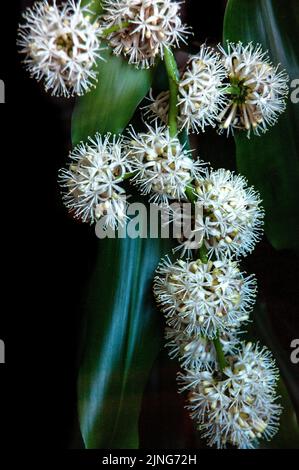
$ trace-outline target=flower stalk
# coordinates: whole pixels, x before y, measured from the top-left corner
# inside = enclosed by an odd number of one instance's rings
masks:
[[[127,22],[123,22],[119,24],[115,25],[112,26],[108,28],[103,30],[101,34],[104,37],[106,37],[115,32],[118,32],[125,28],[129,27],[130,23],[128,20]]]
[[[190,184],[188,184],[185,189],[185,193],[187,198],[191,203],[195,203],[196,199],[196,196],[194,191],[194,187]]]
[[[213,339],[213,343],[216,351],[217,360],[219,367],[220,371],[223,372],[223,371],[228,364],[227,363],[223,349],[222,344],[220,340],[219,333],[218,333],[216,337]],[[203,243],[199,250],[200,259],[205,265],[208,261],[208,255],[206,247]]]
[[[164,61],[169,81],[169,88],[170,94],[169,105],[168,124],[171,136],[174,137],[178,134],[178,126],[177,122],[178,118],[178,95],[179,85],[178,87],[179,74],[176,61],[171,49],[165,46],[164,49]]]
[[[220,339],[219,334],[213,339],[213,343],[216,351],[218,362],[219,368],[222,373],[227,366],[228,366],[222,346]]]
[[[124,174],[123,178],[123,182],[125,180],[129,180],[133,178],[135,175],[136,177],[137,171],[131,171],[133,172],[128,172]]]
[[[208,252],[206,247],[203,243],[199,249],[200,260],[205,264],[208,262]]]

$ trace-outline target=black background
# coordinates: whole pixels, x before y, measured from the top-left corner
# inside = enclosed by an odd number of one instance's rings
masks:
[[[92,228],[73,221],[62,206],[57,181],[57,171],[64,163],[71,144],[71,115],[74,101],[52,98],[25,72],[16,51],[16,25],[25,6],[32,5],[33,1],[19,1],[1,10],[1,23],[2,27],[0,74],[6,85],[6,105],[0,105],[1,121],[1,167],[2,275],[0,337],[6,343],[6,365],[0,365],[1,448],[12,446],[29,450],[39,448],[66,449],[70,447],[80,447],[76,415],[76,374],[79,358],[79,344],[77,340],[80,330],[80,321],[83,315],[82,296],[93,265],[93,256],[97,242]],[[299,336],[298,317],[298,263],[291,253],[276,253],[264,239],[247,262],[249,271],[257,274],[259,287],[271,313],[271,324],[285,355],[289,357],[291,340]],[[182,403],[175,390],[176,365],[168,361],[162,353],[154,368],[147,387],[141,421],[141,442],[144,447],[163,447],[165,433],[174,433],[183,425],[185,441],[189,448],[195,444],[192,426],[182,410]],[[225,1],[210,1],[205,3],[205,12],[196,10],[198,2],[189,0],[186,20],[195,30],[195,41],[218,42],[221,38],[222,24]],[[298,366],[288,363],[289,371],[295,378]],[[202,146],[208,145],[203,139]]]

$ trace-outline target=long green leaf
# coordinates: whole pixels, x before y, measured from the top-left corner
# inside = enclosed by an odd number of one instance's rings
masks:
[[[78,403],[80,427],[84,443],[87,448],[137,448],[139,443],[138,434],[138,424],[142,395],[149,372],[160,347],[162,331],[160,320],[161,316],[153,304],[151,289],[153,274],[161,256],[167,252],[167,240],[126,239],[107,239],[99,241],[94,270],[85,299],[84,319],[83,352],[78,381]],[[108,48],[103,54],[105,60],[98,63],[99,80],[96,89],[78,99],[73,115],[72,130],[72,138],[75,145],[98,132],[104,134],[108,132],[121,133],[132,117],[136,108],[149,89],[153,74],[152,70],[138,70],[131,66],[121,57],[115,57]],[[100,13],[99,1],[91,6],[96,14]]]
[[[250,340],[257,338],[272,351],[276,359],[281,375],[278,386],[278,392],[280,396],[280,402],[283,406],[283,412],[281,416],[279,431],[271,441],[262,441],[260,447],[263,448],[299,448],[299,426],[294,407],[290,395],[292,395],[294,400],[299,398],[297,397],[296,384],[294,378],[290,372],[290,358],[286,356],[279,343],[269,319],[269,314],[265,303],[258,301],[253,313],[252,323],[246,336]]]
[[[286,112],[279,120],[277,124],[261,137],[253,137],[249,140],[245,135],[240,133],[236,135],[237,164],[238,168],[261,193],[266,212],[265,227],[266,235],[273,246],[278,249],[293,249],[298,251],[299,245],[299,220],[298,216],[299,196],[299,105],[294,103],[289,98]],[[297,37],[299,26],[299,4],[297,0],[290,0],[286,2],[273,0],[229,0],[227,6],[224,25],[224,40],[261,43],[265,50],[269,50],[271,58],[275,64],[281,63],[288,73],[291,81],[299,77],[299,49]]]
[[[299,108],[289,100],[286,113],[280,117],[278,123],[263,136],[247,139],[245,135],[235,134],[237,169],[260,191],[266,211],[265,231],[270,242],[277,249],[287,248],[298,250],[298,218],[297,211],[299,200],[299,181],[298,146]],[[286,68],[291,80],[299,76],[298,45],[296,39],[299,23],[299,6],[297,0],[291,0],[287,3],[268,0],[228,0],[224,24],[224,40],[260,43],[268,50],[274,63],[280,63]],[[253,327],[247,337],[260,339],[268,345],[277,359],[282,375],[279,386],[284,411],[281,418],[280,430],[274,439],[268,443],[263,443],[261,447],[274,448],[299,448],[299,430],[293,405],[285,385],[287,385],[290,393],[294,396],[294,382],[288,371],[289,367],[272,329],[266,306],[257,305],[253,321]]]
[[[138,425],[142,395],[152,365],[161,345],[162,331],[161,314],[155,309],[151,290],[153,274],[162,254],[167,252],[168,246],[167,240],[130,239],[126,238],[117,240],[108,239],[101,242],[94,272],[91,280],[86,302],[87,329],[85,339],[85,348],[79,376],[79,414],[82,435],[87,448],[139,448]]]
[[[72,132],[72,137],[74,145],[98,132],[103,134],[110,132],[117,134],[122,132],[124,128],[131,119],[138,105],[147,93],[151,85],[153,70],[138,70],[133,66],[128,64],[126,60],[113,54],[108,47],[107,50],[100,52],[105,61],[98,61],[98,84],[96,88],[82,97],[78,99],[73,115]]]

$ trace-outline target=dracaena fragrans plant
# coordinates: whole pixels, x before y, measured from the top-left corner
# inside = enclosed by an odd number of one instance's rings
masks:
[[[142,107],[144,119],[148,121],[142,131],[130,127],[122,136],[97,134],[73,148],[65,168],[58,173],[65,205],[75,217],[92,224],[105,217],[105,225],[113,228],[126,223],[127,200],[124,182],[128,180],[153,203],[169,207],[175,200],[179,204],[187,202],[202,209],[190,214],[191,236],[180,239],[174,253],[180,253],[181,257],[173,260],[171,252],[158,266],[154,280],[154,295],[166,321],[165,338],[170,357],[177,358],[182,369],[178,377],[181,392],[187,392],[187,407],[197,427],[210,446],[223,447],[253,448],[263,439],[271,439],[279,427],[279,417],[282,411],[276,391],[278,372],[271,354],[266,348],[241,339],[253,309],[257,288],[255,277],[242,271],[239,258],[252,252],[262,233],[264,211],[258,191],[248,185],[244,177],[224,169],[215,170],[191,153],[181,132],[201,134],[209,126],[221,133],[244,133],[249,137],[266,132],[284,110],[288,89],[286,72],[272,62],[259,44],[228,43],[213,49],[203,44],[197,53],[190,56],[180,73],[172,50],[182,43],[187,43],[191,33],[180,17],[181,2],[166,0],[103,0],[101,14],[95,19],[85,2],[70,0],[59,6],[55,2],[41,1],[25,12],[19,31],[18,43],[26,66],[33,77],[44,82],[46,90],[55,95],[73,96],[87,93],[96,83],[101,64],[101,51],[106,48],[137,69],[154,67],[159,60],[164,62],[170,87],[156,96],[150,92],[146,105]],[[196,212],[201,214],[200,220],[196,220]]]

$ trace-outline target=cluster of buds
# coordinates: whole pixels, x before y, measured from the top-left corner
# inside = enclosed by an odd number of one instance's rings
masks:
[[[104,9],[104,13],[102,26],[109,31],[111,27],[112,32],[107,37],[109,43],[116,55],[123,55],[128,58],[129,63],[133,64],[141,68],[147,68],[155,64],[157,58],[164,56],[164,48],[178,46],[180,41],[185,41],[188,30],[182,23],[179,15],[180,3],[169,0],[104,0],[103,5]],[[122,25],[123,27],[117,28]]]
[[[240,42],[236,44],[227,42],[227,51],[220,46],[223,56],[223,64],[227,72],[228,94],[228,102],[220,114],[219,118],[220,124],[220,128],[228,132],[237,129],[246,130],[249,136],[251,132],[257,135],[266,131],[269,126],[273,126],[276,122],[278,117],[285,109],[286,105],[285,100],[288,93],[288,76],[284,70],[279,70],[279,66],[274,66],[265,52],[263,52],[261,46],[250,43],[245,46]]]
[[[178,358],[183,369],[202,370],[217,371],[219,366],[218,364],[217,353],[213,342],[197,333],[190,334],[184,329],[187,325],[182,322],[179,327],[175,327],[167,326],[165,332],[165,338],[167,341],[165,345],[168,349],[170,359]],[[219,338],[224,354],[231,356],[237,352],[239,344],[238,332],[232,327],[230,331],[219,336]]]
[[[80,143],[69,155],[70,163],[68,168],[60,170],[60,183],[64,191],[64,201],[66,206],[75,217],[80,219],[84,222],[93,223],[105,216],[105,222],[106,226],[115,227],[118,223],[123,224],[126,218],[126,207],[127,205],[125,191],[121,184],[130,168],[126,154],[124,150],[123,141],[122,137],[111,136],[109,133],[103,138],[98,134],[92,139],[90,138],[88,143]]]
[[[242,176],[236,175],[229,170],[221,169],[215,171],[207,170],[194,181],[194,193],[195,203],[201,207],[203,211],[197,211],[201,218],[193,222],[194,230],[190,232],[189,239],[182,241],[181,246],[184,252],[198,248],[198,244],[194,240],[197,231],[202,232],[202,239],[209,256],[214,256],[220,259],[227,256],[236,257],[244,256],[252,251],[256,243],[261,238],[264,213],[259,195],[252,187],[248,187],[246,179]]]
[[[165,338],[170,358],[177,358],[183,371],[177,378],[182,383],[181,392],[188,391],[187,408],[198,429],[210,445],[219,448],[234,446],[238,448],[254,448],[260,439],[270,440],[278,430],[281,407],[277,402],[276,385],[278,373],[271,355],[267,349],[240,341],[241,331],[250,319],[250,314],[254,306],[257,288],[255,278],[240,271],[239,264],[232,259],[251,251],[260,234],[263,215],[258,194],[251,188],[246,188],[246,179],[225,170],[212,171],[205,169],[192,183],[193,190],[192,197],[194,203],[202,206],[201,219],[198,224],[203,236],[196,239],[196,246],[192,246],[192,240],[183,241],[183,245],[199,249],[199,259],[179,259],[173,262],[168,258],[162,260],[156,271],[153,290],[159,307],[164,314],[166,323]]]
[[[68,208],[74,211],[74,215],[86,222],[96,222],[102,214],[106,216],[107,200],[101,201],[107,194],[112,204],[108,211],[117,210],[114,218],[112,212],[109,225],[115,227],[115,222],[126,217],[120,217],[120,203],[123,211],[125,207],[123,199],[115,196],[125,192],[119,185],[125,174],[131,174],[130,182],[137,186],[141,194],[149,196],[150,201],[156,204],[162,204],[171,217],[176,218],[175,209],[180,209],[179,204],[188,202],[187,189],[191,190],[194,204],[198,210],[190,213],[190,221],[185,220],[191,227],[187,238],[182,239],[178,247],[182,254],[194,252],[204,245],[210,258],[221,259],[228,256],[237,258],[252,251],[256,242],[260,239],[264,214],[258,193],[247,185],[245,178],[223,169],[212,171],[201,160],[192,158],[191,152],[182,145],[177,137],[171,137],[168,127],[152,127],[147,124],[147,132],[136,133],[132,127],[126,138],[107,135],[103,137],[96,135],[92,145],[83,143],[71,153],[72,164],[68,170],[63,170],[61,179],[65,194],[64,199]]]
[[[207,126],[217,127],[220,133],[226,130],[228,135],[235,130],[246,131],[248,138],[252,134],[259,135],[275,124],[280,114],[285,110],[288,91],[288,77],[285,71],[272,64],[266,52],[262,52],[261,45],[254,46],[251,42],[245,46],[240,42],[236,44],[227,42],[227,51],[219,44],[217,52],[203,45],[199,53],[189,59],[178,83],[178,122],[180,130],[185,129],[189,132],[204,132]],[[154,98],[152,92],[149,97],[150,102],[145,108],[145,115],[149,116],[151,120],[157,118],[166,123],[168,119],[169,105],[169,91],[163,91]]]
[[[21,53],[25,55],[25,65],[32,77],[39,81],[43,79],[46,91],[51,91],[52,95],[69,97],[75,95],[81,95],[89,91],[97,83],[97,68],[101,59],[101,43],[104,38],[112,49],[114,54],[127,56],[130,63],[141,68],[152,66],[159,57],[163,57],[165,47],[173,47],[178,45],[180,41],[184,41],[189,29],[182,24],[179,14],[180,3],[169,0],[104,0],[103,5],[103,14],[94,20],[93,14],[88,7],[81,4],[81,0],[68,0],[58,7],[55,0],[51,4],[46,0],[35,2],[33,8],[28,8],[24,14],[24,23],[20,25],[18,43]]]
[[[177,137],[171,137],[168,127],[147,127],[148,132],[144,133],[136,133],[132,128],[128,142],[128,155],[130,159],[130,163],[135,173],[133,180],[140,190],[143,195],[150,195],[150,201],[167,204],[169,200],[186,200],[185,190],[188,183],[200,175],[202,171],[202,162],[191,158],[190,151],[186,150]]]
[[[178,84],[178,125],[180,131],[184,129],[188,132],[195,132],[204,131],[206,127],[210,125],[215,127],[218,116],[226,104],[226,96],[223,81],[226,75],[226,71],[221,61],[220,54],[216,53],[210,48],[203,45],[197,55],[190,58]],[[155,98],[150,94],[149,99],[150,103],[144,107],[146,116],[149,116],[150,120],[159,119],[166,124],[168,120],[169,106],[169,91],[163,91]]]
[[[70,0],[59,7],[54,0],[53,6],[46,0],[36,3],[24,13],[24,24],[20,25],[18,43],[21,53],[25,54],[25,64],[31,75],[39,81],[43,79],[46,91],[51,91],[52,95],[69,97],[75,95],[82,95],[91,89],[97,81],[96,62],[100,59],[101,43],[101,31],[99,25],[96,21],[91,21],[88,8],[81,6],[81,2],[76,3],[74,0]]]
[[[205,171],[193,183],[194,192],[192,196],[194,203],[202,206],[201,228],[202,232],[201,247],[196,240],[200,255],[198,259],[180,259],[173,262],[168,258],[162,260],[157,269],[153,290],[159,307],[164,314],[166,323],[165,339],[170,358],[178,358],[182,370],[177,379],[182,383],[181,392],[188,391],[187,408],[198,429],[210,445],[219,448],[234,446],[242,449],[255,447],[260,439],[270,440],[279,429],[279,419],[282,409],[277,402],[276,386],[278,372],[268,349],[240,341],[241,329],[249,321],[257,290],[255,278],[240,271],[238,263],[232,259],[251,250],[260,233],[263,213],[257,193],[251,188],[246,188],[246,180],[225,170]]]
[[[197,422],[198,428],[204,437],[208,439],[208,445],[221,448],[231,445],[244,449],[255,447],[258,440],[262,438],[269,440],[275,435],[279,426],[279,419],[282,409],[278,403],[275,388],[279,375],[277,369],[269,351],[265,348],[260,349],[258,345],[254,346],[250,343],[241,343],[238,353],[230,356],[230,363],[226,366],[221,375],[216,372],[202,371],[198,368],[188,369],[177,377],[182,384],[182,391],[189,391],[188,405],[192,418]]]
[[[44,81],[46,90],[50,90],[53,95],[64,96],[80,95],[90,90],[97,83],[97,68],[101,59],[101,42],[105,38],[114,53],[128,58],[129,63],[141,68],[149,67],[155,64],[158,57],[163,58],[165,49],[174,47],[185,41],[189,31],[182,23],[179,15],[180,3],[169,0],[104,0],[103,5],[103,14],[94,21],[88,7],[81,5],[81,1],[69,0],[59,7],[54,0],[52,5],[46,0],[42,0],[24,13],[24,24],[20,25],[18,42],[21,53],[25,54],[25,64],[32,77]],[[226,129],[228,134],[236,130],[245,130],[248,136],[264,132],[277,121],[278,116],[284,111],[286,98],[288,91],[288,77],[284,70],[279,70],[279,66],[274,66],[260,45],[233,43],[228,42],[225,50],[220,44],[217,51],[203,45],[196,56],[191,56],[178,83],[178,127],[189,132],[203,132],[207,126],[217,126],[220,132]],[[150,94],[150,104],[146,107],[146,114],[161,120],[163,124],[167,124],[169,108],[169,91],[160,93],[155,99]]]
[[[226,259],[219,261],[209,261],[205,263],[200,260],[192,261],[177,260],[174,264],[167,258],[158,267],[154,285],[154,293],[158,303],[165,315],[167,324],[177,330],[179,335],[182,330],[189,335],[197,335],[205,338],[214,339],[218,334],[224,335],[240,327],[242,323],[248,321],[250,311],[254,302],[256,290],[255,280],[252,276],[246,277],[239,269],[237,263]]]

